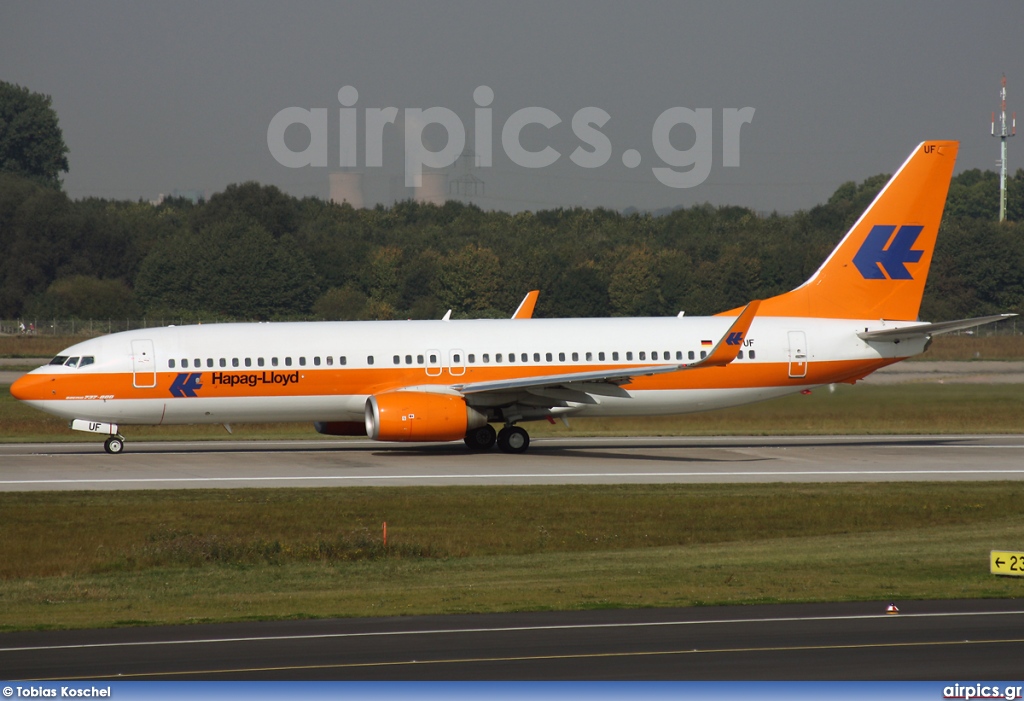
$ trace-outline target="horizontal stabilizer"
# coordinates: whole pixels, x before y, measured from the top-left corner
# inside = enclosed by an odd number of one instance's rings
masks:
[[[1018,315],[1013,313],[967,319],[905,326],[898,328],[883,329],[871,331],[867,330],[857,334],[863,340],[895,341],[943,334],[1001,321]]]

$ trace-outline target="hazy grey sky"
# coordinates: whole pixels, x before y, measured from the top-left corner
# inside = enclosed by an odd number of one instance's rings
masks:
[[[328,171],[338,165],[339,89],[349,84],[358,90],[360,167],[364,165],[363,126],[365,108],[448,108],[463,120],[472,147],[476,87],[491,87],[494,165],[476,172],[486,183],[485,209],[540,209],[562,206],[658,208],[706,201],[788,212],[824,201],[840,183],[895,170],[919,141],[932,138],[961,140],[958,168],[994,169],[999,143],[989,135],[990,113],[997,108],[1000,75],[1008,75],[1008,109],[1024,113],[1024,3],[939,1],[825,3],[808,1],[620,2],[375,2],[4,2],[0,7],[0,78],[52,96],[70,152],[65,188],[72,197],[149,198],[178,189],[221,190],[230,183],[257,180],[296,195],[328,196]],[[702,184],[685,190],[669,187],[656,180],[651,168],[664,165],[652,145],[652,126],[660,114],[673,107],[712,109],[712,171]],[[266,132],[275,113],[293,107],[328,109],[329,167],[286,168],[270,154]],[[546,107],[563,120],[556,127],[528,126],[522,133],[522,146],[534,151],[550,146],[562,155],[553,165],[532,170],[516,164],[502,151],[502,126],[515,111],[532,106]],[[571,126],[573,115],[584,107],[601,107],[611,118],[599,130],[611,144],[611,159],[598,168],[581,168],[568,157],[582,142]],[[387,199],[402,171],[402,120],[384,132],[384,167],[361,167],[370,201]],[[722,110],[753,106],[756,114],[741,130],[739,167],[722,166]],[[682,151],[694,141],[694,131],[684,125],[672,130],[672,143]],[[1024,138],[1010,142],[1010,170],[1024,167]],[[286,140],[295,151],[304,148],[304,131],[292,126]],[[642,164],[628,169],[621,156],[628,148],[638,151]],[[434,126],[426,132],[438,149],[445,141],[444,130]]]

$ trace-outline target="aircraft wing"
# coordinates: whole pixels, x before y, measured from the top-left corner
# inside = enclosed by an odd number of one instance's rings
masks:
[[[896,341],[948,333],[1008,319],[1018,315],[1010,313],[976,318],[934,323],[919,324],[897,328],[883,329],[871,331],[866,329],[856,335],[864,340]]]
[[[630,383],[634,378],[708,367],[719,367],[727,365],[735,359],[742,348],[742,343],[756,313],[761,300],[754,300],[745,307],[724,335],[705,358],[692,363],[637,366],[575,373],[567,373],[454,385],[450,387],[465,395],[522,390],[556,399],[589,403],[595,403],[590,394],[624,397],[631,396],[620,386]]]

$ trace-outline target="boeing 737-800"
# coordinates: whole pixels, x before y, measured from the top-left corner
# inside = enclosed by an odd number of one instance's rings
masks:
[[[917,147],[817,271],[795,290],[711,317],[532,319],[533,294],[512,319],[407,321],[248,323],[152,328],[118,333],[72,345],[46,365],[19,378],[10,389],[15,397],[43,411],[70,419],[72,429],[107,435],[105,449],[114,454],[123,450],[122,425],[266,422],[312,422],[321,434],[366,436],[381,441],[464,441],[472,450],[526,451],[530,437],[518,423],[567,416],[638,416],[682,414],[756,402],[838,382],[853,383],[880,368],[923,352],[933,335],[995,321],[1011,315],[929,324],[917,318],[958,148],[955,141],[927,141]]]

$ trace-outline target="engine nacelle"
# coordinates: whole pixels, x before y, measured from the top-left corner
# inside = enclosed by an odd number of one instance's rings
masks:
[[[314,427],[317,432],[324,435],[341,436],[366,436],[366,427],[364,422],[353,421],[349,422],[334,421],[328,422],[315,422]]]
[[[457,395],[410,391],[394,391],[368,397],[365,407],[365,432],[371,439],[387,441],[449,441],[463,439],[469,429],[481,427],[487,423],[486,416],[467,405],[463,397]]]

